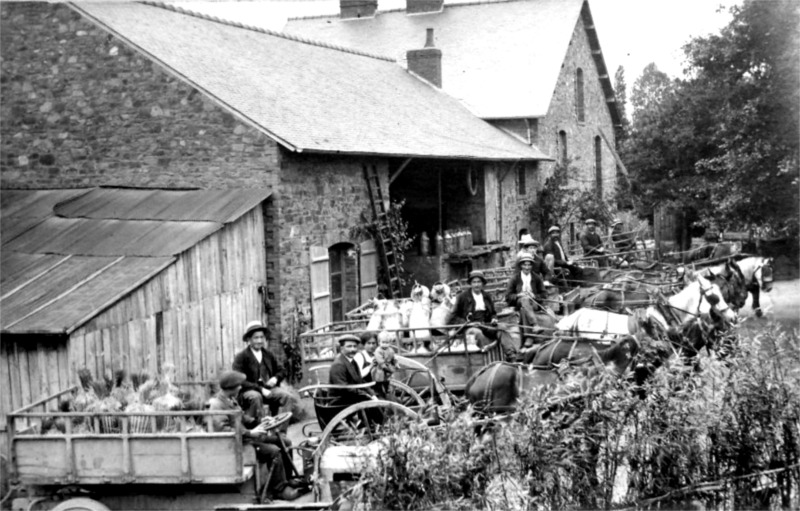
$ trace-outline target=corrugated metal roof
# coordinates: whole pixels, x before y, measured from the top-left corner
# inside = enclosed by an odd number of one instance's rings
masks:
[[[1,248],[0,271],[0,333],[69,333],[172,263],[179,254],[250,210],[269,196],[268,190],[172,191],[98,188],[89,190],[0,191]],[[80,214],[88,218],[74,218]]]
[[[422,46],[426,28],[434,28],[436,46],[442,50],[442,85],[444,90],[470,107],[482,119],[542,117],[547,114],[572,35],[580,16],[584,0],[527,0],[519,1],[446,5],[442,12],[408,16],[406,11],[379,12],[372,19],[342,20],[335,16],[291,19],[284,28],[286,32],[359,49],[389,55],[405,63],[407,50]],[[585,20],[591,20],[587,6]]]
[[[71,4],[77,10],[166,67],[191,84],[235,111],[291,149],[318,152],[493,160],[541,160],[549,157],[477,118],[453,98],[409,73],[396,62],[260,29],[247,28],[193,14],[178,12],[175,7],[146,5],[135,3],[87,3]],[[415,46],[422,46],[424,29],[418,36]]]
[[[232,190],[161,190],[115,189],[102,188],[92,190],[85,194],[58,205],[55,209],[56,215],[71,218],[135,220],[186,221],[203,221],[225,223],[235,220],[264,200],[271,193],[264,189]]]

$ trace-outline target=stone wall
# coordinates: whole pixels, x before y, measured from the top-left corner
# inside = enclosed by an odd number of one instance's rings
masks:
[[[571,161],[571,165],[579,168],[579,174],[574,181],[577,187],[592,191],[595,187],[595,137],[599,136],[599,130],[603,131],[611,144],[615,144],[612,121],[586,34],[582,17],[577,23],[561,70],[547,116],[540,121],[536,145],[544,152],[554,157],[558,157],[558,132],[564,130],[567,135],[568,157]],[[614,190],[616,177],[616,165],[611,152],[605,142],[601,139],[602,155],[603,197],[609,199]],[[585,108],[585,119],[582,123],[578,121],[575,88],[576,73],[577,67],[583,69]],[[541,167],[540,185],[552,172],[555,163],[542,163]]]
[[[273,308],[269,321],[287,337],[289,333],[292,315],[301,311],[305,317],[310,318],[310,246],[328,247],[341,242],[353,243],[358,246],[359,241],[350,237],[350,229],[359,223],[361,212],[371,210],[362,164],[377,165],[384,196],[388,196],[388,166],[386,160],[327,155],[298,154],[282,151],[280,192],[272,195],[272,206],[270,213],[275,217],[275,237],[267,249],[268,275],[273,275],[274,283],[269,290],[280,289],[280,296],[270,296]]]
[[[278,155],[276,144],[262,133],[246,125],[193,89],[63,4],[3,2],[0,6],[0,86],[3,90],[0,105],[0,184],[4,188],[62,188],[107,185],[154,187],[265,187],[273,184]]]

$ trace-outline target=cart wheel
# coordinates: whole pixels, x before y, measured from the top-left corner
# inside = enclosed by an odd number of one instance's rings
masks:
[[[389,399],[399,404],[413,409],[417,407],[424,407],[426,403],[419,394],[406,384],[396,380],[389,380]]]
[[[87,498],[73,498],[59,504],[50,511],[111,511],[108,507],[101,503],[95,500]]]
[[[321,434],[319,447],[316,452],[320,452],[329,445],[364,445],[376,439],[380,426],[374,420],[377,415],[381,414],[385,418],[388,414],[399,413],[415,419],[420,415],[403,405],[389,401],[376,400],[362,402],[352,405],[338,413],[327,425]]]
[[[413,372],[420,372],[427,373],[430,381],[425,390],[422,391],[418,394],[425,400],[430,400],[434,404],[438,404],[447,409],[453,406],[449,391],[446,387],[432,371],[425,365],[413,359],[401,356],[398,356],[397,359],[400,370],[409,370]],[[436,396],[431,395],[430,388],[430,383],[432,383]]]

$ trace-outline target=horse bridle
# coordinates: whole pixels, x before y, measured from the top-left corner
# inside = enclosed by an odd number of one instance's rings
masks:
[[[753,278],[759,286],[759,287],[763,287],[763,283],[772,283],[774,280],[771,274],[767,279],[764,275],[763,268],[768,266],[772,271],[772,266],[770,258],[762,258],[762,262],[754,268],[753,273]],[[757,276],[759,271],[762,271],[761,283]]]
[[[700,308],[702,303],[702,299],[705,299],[709,304],[713,310],[717,307],[709,300],[707,295],[712,289],[712,287],[704,288],[698,280],[698,286],[700,290],[701,299],[698,303],[697,311],[696,314],[671,304],[665,300],[665,304],[666,306],[693,316],[696,317],[701,317]],[[721,315],[730,310],[730,306],[725,301],[726,307],[724,308],[720,308],[716,309],[716,312]]]

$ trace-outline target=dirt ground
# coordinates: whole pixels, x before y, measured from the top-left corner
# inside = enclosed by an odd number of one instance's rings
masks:
[[[755,317],[751,305],[751,297],[749,297],[745,307],[738,313],[743,326],[747,328],[755,328],[771,320],[777,321],[790,330],[800,328],[800,279],[775,281],[770,293],[760,293],[760,303],[765,315],[761,318]]]

